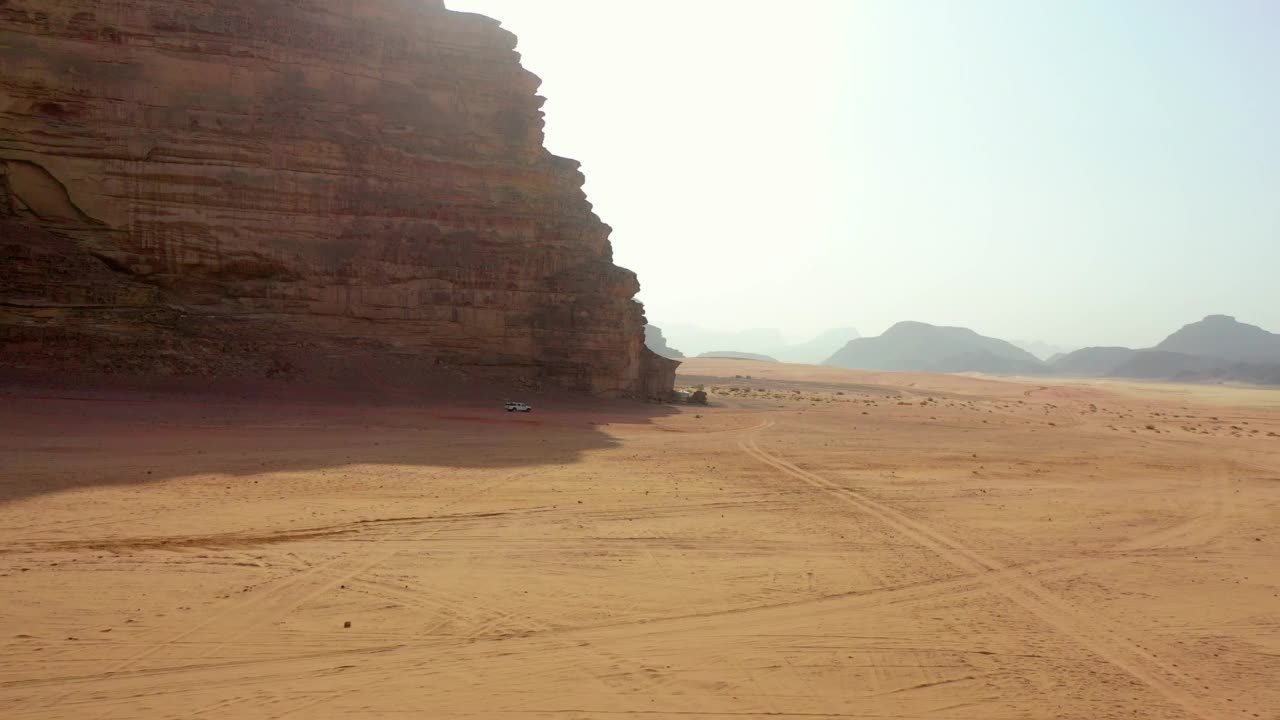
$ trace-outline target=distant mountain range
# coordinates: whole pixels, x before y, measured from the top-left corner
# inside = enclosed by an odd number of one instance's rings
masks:
[[[810,340],[803,343],[776,348],[767,354],[773,355],[783,362],[810,364],[819,364],[849,342],[862,336],[855,328],[849,327],[829,329]]]
[[[1014,339],[1009,341],[1014,345],[1034,355],[1041,360],[1047,361],[1056,356],[1070,352],[1071,348],[1064,347],[1040,341],[1031,341]]]
[[[659,348],[670,344],[693,356],[709,353],[722,353],[729,352],[762,355],[785,362],[819,364],[851,340],[861,336],[855,328],[847,327],[830,329],[803,343],[793,344],[787,342],[779,329],[761,328],[731,332],[718,331],[687,324],[670,324],[659,329],[653,325],[647,326],[655,330],[658,337],[665,336],[659,345],[647,329],[646,343],[655,353],[666,354]]]
[[[899,322],[878,337],[862,338],[853,327],[828,330],[806,343],[787,344],[777,329],[759,329],[736,332],[716,332],[688,325],[674,325],[666,333],[652,324],[646,328],[646,345],[658,354],[677,359],[684,356],[668,344],[667,336],[693,356],[750,359],[773,362],[812,363],[854,369],[948,373],[973,372],[1000,375],[1107,377],[1196,382],[1233,382],[1280,385],[1280,335],[1225,315],[1212,315],[1183,327],[1152,348],[1088,347],[1070,352],[1050,352],[1059,348],[1040,342],[1010,342],[980,334],[968,328],[939,326],[913,321]]]
[[[1054,371],[1067,375],[1194,381],[1233,381],[1263,384],[1280,384],[1280,335],[1250,324],[1242,323],[1228,315],[1211,315],[1200,321],[1184,326],[1153,348],[1137,350],[1125,348],[1086,348],[1054,358],[1050,365]]]
[[[657,354],[670,359],[681,359],[685,357],[680,351],[669,347],[661,329],[653,325],[646,325],[645,330],[645,345],[652,351]]]
[[[714,358],[733,359],[752,360],[778,363],[777,359],[766,355],[731,351],[711,351],[713,352],[702,353],[697,356],[700,358]]]
[[[1280,362],[1280,334],[1272,333],[1257,326],[1238,322],[1234,317],[1223,315],[1210,315],[1201,321],[1184,326],[1156,346],[1153,350],[1201,356],[1212,356],[1243,363],[1266,362]]]
[[[668,342],[690,356],[696,356],[702,353],[725,350],[763,354],[770,354],[778,348],[787,344],[780,330],[776,329],[759,328],[740,331],[722,331],[681,323],[668,323],[660,326]]]
[[[876,370],[943,372],[980,372],[992,374],[1057,375],[1084,377],[1114,377],[1202,382],[1243,382],[1259,384],[1280,384],[1280,335],[1225,315],[1212,315],[1182,328],[1153,348],[1091,347],[1052,356],[1047,363],[1009,342],[984,336],[966,328],[940,327],[917,322],[900,322],[878,337],[853,340],[824,363],[839,367]]]
[[[1044,370],[1044,363],[1030,353],[1006,341],[983,336],[967,328],[936,326],[920,322],[899,322],[879,337],[854,339],[825,361],[826,365],[856,369],[900,371],[947,372],[980,372],[1000,374],[1038,374]]]
[[[1122,347],[1089,347],[1072,352],[1055,355],[1048,360],[1049,367],[1064,374],[1084,376],[1104,376],[1133,358],[1137,351]]]

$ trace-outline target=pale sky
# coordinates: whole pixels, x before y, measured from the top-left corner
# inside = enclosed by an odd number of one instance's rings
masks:
[[[834,326],[854,326],[873,336],[900,319],[965,326],[991,336],[1061,344],[1150,346],[1183,324],[1220,312],[1280,333],[1280,2],[1273,0],[609,0],[445,0],[451,8],[494,16],[519,36],[524,65],[545,80],[548,148],[583,162],[589,199],[612,227],[616,261],[638,272],[649,319],[731,330],[774,326],[797,338]]]

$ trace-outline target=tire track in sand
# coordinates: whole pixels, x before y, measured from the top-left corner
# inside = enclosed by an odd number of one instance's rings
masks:
[[[904,536],[931,550],[948,562],[975,575],[994,591],[1006,597],[1059,631],[1138,680],[1158,694],[1195,717],[1211,720],[1230,714],[1238,715],[1242,709],[1219,707],[1215,700],[1204,697],[1193,688],[1202,688],[1202,683],[1148,653],[1124,633],[1095,614],[1085,617],[1068,603],[1025,574],[1007,575],[1008,567],[937,530],[859,492],[836,484],[814,473],[802,469],[761,449],[756,442],[756,435],[776,424],[768,419],[739,440],[739,449],[760,462],[826,493],[865,514],[875,518]],[[999,583],[992,573],[1004,574]]]
[[[139,651],[107,669],[102,676],[111,677],[164,650],[184,641],[211,626],[235,617],[248,618],[248,622],[241,622],[230,637],[206,648],[198,657],[205,658],[212,652],[231,645],[250,631],[277,620],[344,582],[360,576],[396,555],[399,550],[386,550],[350,569],[350,564],[362,559],[359,554],[347,551],[287,578],[272,588],[215,612],[193,625],[150,643]],[[437,509],[438,514],[530,475],[532,471],[517,471],[501,479],[454,498]],[[46,706],[51,709],[63,705],[73,696],[74,690],[51,699]],[[386,539],[387,535],[375,535],[368,543],[376,548]],[[447,524],[434,528],[427,536],[438,534]]]

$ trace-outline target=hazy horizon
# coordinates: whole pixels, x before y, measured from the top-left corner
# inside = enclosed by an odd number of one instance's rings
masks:
[[[572,0],[445,0],[449,8],[491,15],[517,34],[525,66],[545,80],[548,148],[583,162],[589,198],[613,231],[616,260],[639,273],[648,316],[654,324],[681,322],[724,331],[778,327],[792,340],[851,325],[869,337],[904,319],[967,327],[987,336],[1068,346],[1103,345],[1150,346],[1183,325],[1217,312],[1280,332],[1280,297],[1273,276],[1280,263],[1280,87],[1280,5],[1259,0],[1218,3],[1145,0],[1030,3],[978,0],[943,5],[919,0],[813,0],[780,6],[720,0],[651,0],[641,5]]]

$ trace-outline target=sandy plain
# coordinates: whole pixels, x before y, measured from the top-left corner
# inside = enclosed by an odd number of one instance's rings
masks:
[[[1278,718],[1280,707],[1280,392],[1252,389],[1083,383],[861,372],[727,360],[690,360],[679,382],[711,389],[712,408],[545,401],[529,415],[506,415],[496,402],[339,403],[7,390],[0,401],[0,716],[6,718],[815,718]]]

